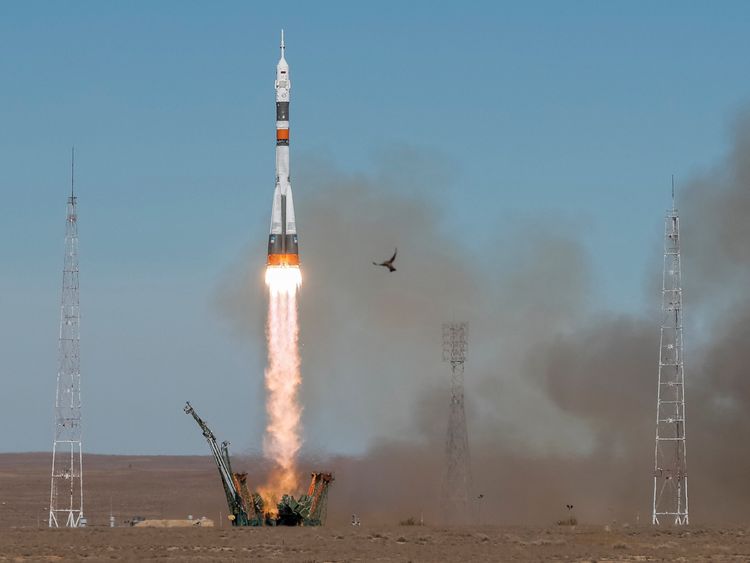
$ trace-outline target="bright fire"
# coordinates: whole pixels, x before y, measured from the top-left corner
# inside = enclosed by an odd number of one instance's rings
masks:
[[[299,486],[296,458],[301,445],[300,429],[301,407],[298,401],[298,389],[301,382],[298,336],[299,332],[298,321],[297,295],[301,282],[301,270],[295,266],[268,266],[266,270],[266,283],[269,288],[269,302],[267,323],[268,365],[265,374],[265,384],[267,391],[267,425],[264,440],[264,454],[275,463],[275,467],[266,486],[262,488],[261,494],[273,507],[283,493],[296,493]]]

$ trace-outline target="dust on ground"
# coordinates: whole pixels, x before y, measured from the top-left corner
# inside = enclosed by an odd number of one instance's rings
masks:
[[[744,527],[724,528],[690,527],[678,529],[661,529],[617,523],[571,526],[473,526],[450,528],[434,525],[406,525],[363,522],[358,528],[345,524],[341,515],[327,526],[318,528],[232,528],[227,526],[223,492],[212,460],[206,456],[108,456],[86,455],[84,481],[86,485],[85,512],[91,525],[83,530],[46,529],[51,455],[37,454],[0,454],[0,561],[116,560],[129,561],[227,561],[238,560],[315,562],[376,561],[388,562],[553,561],[590,562],[623,561],[750,561],[750,531]],[[125,523],[134,516],[149,518],[184,518],[188,516],[217,518],[215,528],[134,528]],[[110,507],[118,527],[108,528]]]

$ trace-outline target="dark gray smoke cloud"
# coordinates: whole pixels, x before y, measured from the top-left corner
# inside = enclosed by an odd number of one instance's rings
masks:
[[[692,522],[733,522],[746,520],[746,500],[750,491],[746,477],[750,464],[750,457],[737,445],[747,443],[750,433],[747,405],[750,395],[747,375],[750,358],[746,344],[750,335],[750,308],[745,289],[750,279],[750,229],[746,218],[750,208],[750,121],[746,114],[739,119],[733,134],[732,149],[724,162],[689,182],[687,189],[677,192],[682,219],[685,301],[687,314],[687,398],[688,466]],[[587,423],[597,436],[593,450],[575,461],[579,480],[609,484],[582,496],[581,504],[600,517],[610,510],[619,518],[631,518],[636,512],[647,513],[651,493],[648,479],[651,470],[654,402],[658,328],[654,320],[612,315],[586,322],[581,328],[559,338],[531,357],[526,373],[537,380],[554,403]],[[574,486],[575,480],[568,477],[554,480],[560,485]]]
[[[470,320],[470,355],[467,368],[467,402],[475,491],[485,493],[484,522],[554,522],[566,502],[575,504],[579,519],[596,523],[615,519],[647,522],[650,514],[659,318],[591,311],[588,307],[588,262],[576,231],[546,220],[544,235],[511,237],[490,246],[498,251],[493,268],[482,269],[464,241],[444,231],[444,209],[436,208],[434,194],[451,186],[450,162],[407,149],[382,156],[371,174],[346,174],[323,161],[305,160],[297,176],[306,180],[296,199],[303,238],[302,348],[307,455],[361,445],[362,456],[334,456],[313,461],[338,471],[331,502],[332,518],[343,520],[353,511],[373,520],[392,521],[412,515],[436,519],[441,478],[449,370],[440,360],[440,323],[451,319]],[[750,265],[750,123],[743,115],[735,128],[732,149],[726,160],[679,191],[684,250],[687,333],[688,462],[692,521],[717,523],[744,519],[750,457],[743,447],[750,437],[748,421],[750,309],[745,295]],[[225,284],[220,301],[246,336],[262,339],[263,289],[247,273]],[[370,260],[387,257],[395,245],[399,247],[398,273],[390,275],[371,266]]]
[[[304,279],[301,297],[301,338],[304,384],[302,393],[307,449],[365,450],[373,440],[396,436],[417,439],[443,431],[443,422],[415,421],[420,399],[427,389],[447,390],[449,370],[441,360],[441,323],[455,319],[472,321],[471,385],[488,377],[501,386],[485,390],[489,400],[477,401],[477,409],[493,416],[499,405],[506,412],[537,404],[540,399],[538,391],[518,378],[518,370],[509,367],[522,361],[521,349],[567,325],[586,297],[586,260],[580,247],[564,229],[552,235],[520,239],[512,245],[487,244],[500,249],[494,267],[477,267],[479,257],[469,254],[465,238],[444,232],[443,212],[436,204],[451,184],[449,168],[440,158],[408,149],[380,155],[370,174],[347,174],[320,160],[306,159],[298,166],[305,185],[295,193],[301,240]],[[244,265],[223,282],[219,302],[246,342],[262,342],[265,305],[261,274]],[[534,424],[545,425],[556,418],[546,414],[527,424],[515,424],[519,439],[534,441]],[[370,262],[387,258],[398,245],[397,273],[391,274]],[[242,264],[263,264],[261,244]],[[523,305],[535,301],[534,309]]]

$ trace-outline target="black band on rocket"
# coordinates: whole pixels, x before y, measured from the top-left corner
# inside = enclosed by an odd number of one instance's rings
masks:
[[[289,102],[276,102],[276,121],[289,121]]]

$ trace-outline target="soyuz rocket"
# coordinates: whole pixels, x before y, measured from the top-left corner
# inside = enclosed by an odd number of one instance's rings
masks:
[[[285,58],[284,34],[282,29],[280,46],[281,54],[276,70],[275,90],[276,106],[276,178],[273,199],[267,263],[268,266],[299,266],[298,240],[295,219],[290,178],[289,155],[289,126],[290,84],[289,67]]]

